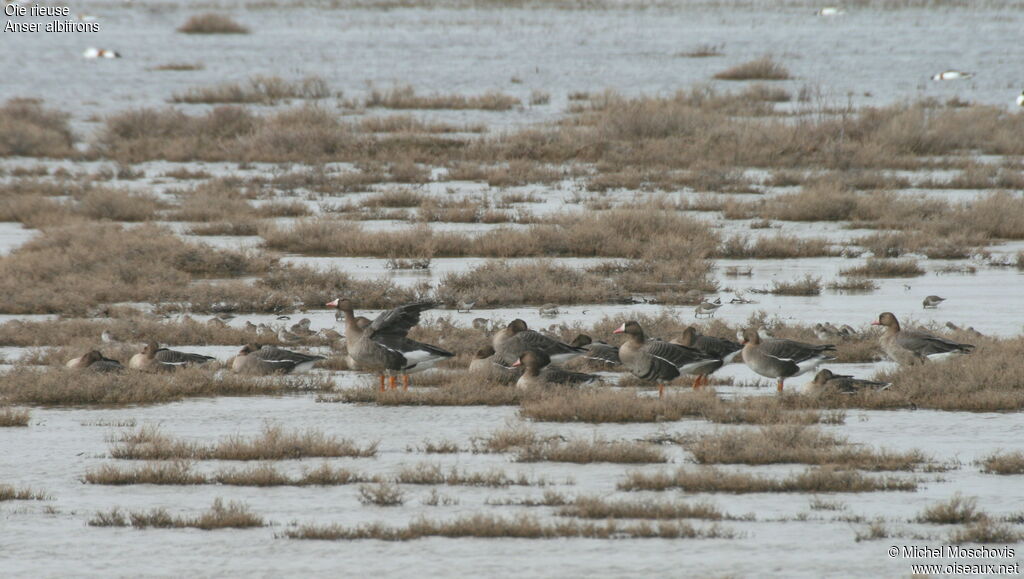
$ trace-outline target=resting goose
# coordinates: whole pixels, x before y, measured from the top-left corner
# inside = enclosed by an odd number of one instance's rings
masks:
[[[524,321],[520,319],[515,319],[492,337],[492,345],[496,353],[498,361],[505,365],[510,366],[516,362],[522,354],[528,350],[533,350],[546,354],[555,364],[561,364],[571,359],[586,353],[585,349],[567,344],[529,329]]]
[[[885,311],[871,324],[883,326],[887,329],[879,339],[882,348],[890,358],[899,363],[906,364],[925,360],[930,357],[946,354],[959,353],[970,353],[975,347],[970,344],[963,344],[921,331],[902,330],[900,324],[894,314]]]
[[[761,376],[777,379],[777,390],[782,393],[784,386],[784,380],[813,370],[823,362],[836,359],[824,352],[835,349],[835,345],[825,345],[819,346],[783,339],[763,340],[758,332],[750,328],[743,330],[743,340],[744,346],[742,352],[743,359],[749,368]]]
[[[967,79],[973,77],[973,73],[953,70],[948,70],[936,74],[931,77],[932,81],[939,81],[954,80]]]
[[[625,367],[639,379],[657,382],[659,390],[659,397],[664,397],[664,382],[672,380],[683,374],[700,375],[709,369],[722,366],[722,359],[711,358],[692,348],[658,340],[647,340],[641,327],[636,321],[628,321],[615,330],[616,334],[626,333],[627,338],[619,348],[619,357]],[[694,387],[698,386],[695,379]]]
[[[530,350],[523,353],[512,367],[523,367],[523,373],[516,382],[517,388],[524,389],[532,387],[560,384],[565,385],[575,385],[594,382],[600,379],[597,375],[570,371],[557,366],[550,365],[551,359],[542,352]]]
[[[158,343],[150,342],[145,346],[141,352],[132,356],[129,362],[129,368],[142,370],[171,371],[184,366],[196,364],[203,364],[215,358],[209,356],[182,352],[159,347]]]
[[[65,363],[66,367],[74,369],[87,369],[98,372],[115,372],[123,370],[124,366],[120,362],[116,360],[104,357],[100,351],[96,350],[92,350],[81,356],[73,359]]]
[[[816,374],[814,379],[804,391],[809,394],[823,394],[833,392],[852,394],[865,390],[885,390],[891,385],[885,382],[857,379],[850,375],[837,375],[826,369],[822,369]]]
[[[618,353],[618,347],[602,342],[594,342],[590,336],[585,334],[578,334],[570,344],[571,346],[585,349],[587,353],[583,354],[584,359],[595,361],[608,366],[614,366],[621,365],[621,361]]]
[[[83,53],[83,57],[87,59],[92,59],[105,58],[110,59],[119,58],[122,56],[117,52],[112,50],[89,47]]]
[[[708,383],[708,376],[721,367],[734,361],[740,354],[742,350],[742,345],[730,340],[703,335],[693,326],[688,326],[679,338],[673,339],[670,343],[680,345],[697,350],[709,358],[716,358],[722,362],[717,365],[709,365],[701,371],[695,373],[697,377],[694,386],[699,387]]]
[[[283,349],[270,345],[265,345],[261,347],[257,345],[245,345],[232,362],[232,372],[239,373],[258,374],[263,375],[277,373],[299,373],[309,371],[317,361],[325,359],[324,356],[304,354]]]
[[[404,389],[409,387],[409,374],[432,368],[438,361],[453,357],[452,353],[438,347],[409,339],[407,335],[410,329],[419,323],[421,312],[435,307],[436,303],[426,301],[403,305],[383,313],[367,324],[361,322],[355,317],[351,303],[347,298],[339,298],[325,304],[330,307],[336,307],[344,316],[346,323],[346,335],[348,355],[359,369],[379,371],[381,389],[385,389],[385,375],[389,376],[391,388],[396,388],[396,374],[402,374]]]
[[[476,350],[468,368],[469,372],[486,380],[503,383],[513,383],[521,376],[521,368],[512,368],[504,366],[497,362],[494,350],[492,346],[488,345]]]
[[[946,299],[936,295],[929,295],[922,301],[923,308],[927,309],[931,308],[935,308]]]

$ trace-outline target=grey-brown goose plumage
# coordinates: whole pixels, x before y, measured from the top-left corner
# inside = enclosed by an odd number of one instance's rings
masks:
[[[575,385],[594,382],[600,379],[597,375],[570,371],[557,366],[551,365],[551,358],[542,352],[529,350],[521,355],[519,359],[514,363],[512,367],[523,367],[523,373],[516,382],[517,388],[526,388],[551,385]]]
[[[695,373],[697,377],[695,387],[708,384],[708,376],[723,366],[732,362],[741,354],[742,344],[726,339],[703,335],[692,325],[687,327],[679,337],[672,340],[671,343],[695,349],[710,358],[716,358],[722,361],[717,365],[712,364]]]
[[[476,350],[467,370],[473,374],[488,381],[510,384],[516,382],[521,375],[521,368],[506,367],[497,361],[493,347],[488,345]]]
[[[658,340],[647,340],[639,323],[635,321],[628,321],[620,326],[614,333],[624,333],[628,337],[619,348],[619,357],[625,367],[640,379],[656,382],[659,388],[659,396],[664,396],[664,382],[670,381],[684,374],[695,374],[705,371],[709,367],[721,366],[722,360],[715,358],[711,358],[693,348]]]
[[[66,363],[66,367],[76,369],[87,369],[97,372],[116,372],[124,370],[124,366],[118,361],[114,359],[106,358],[99,350],[92,350],[77,358],[70,360]]]
[[[617,366],[622,364],[618,352],[618,347],[600,341],[594,342],[590,336],[586,334],[578,334],[570,344],[571,346],[585,349],[587,353],[583,354],[583,358],[596,362],[600,365],[605,366]]]
[[[886,382],[858,379],[850,375],[837,375],[826,369],[822,369],[816,374],[814,379],[805,390],[807,394],[825,394],[833,392],[848,394],[853,394],[865,390],[885,390],[891,385]]]
[[[749,328],[742,331],[744,342],[742,353],[743,359],[749,368],[761,376],[777,379],[777,388],[780,393],[783,389],[785,379],[812,371],[823,362],[836,359],[825,352],[836,349],[834,345],[815,345],[783,339],[762,340],[758,332]]]
[[[505,328],[495,333],[492,339],[492,344],[499,362],[511,367],[525,351],[532,350],[543,353],[549,357],[554,363],[560,364],[585,353],[585,349],[573,346],[529,329],[525,321],[516,318]]]
[[[895,315],[890,312],[884,312],[871,325],[881,325],[887,329],[879,339],[882,348],[890,358],[899,363],[905,364],[923,361],[933,356],[958,353],[968,353],[975,349],[974,345],[955,342],[923,331],[902,330],[900,324]]]
[[[408,374],[430,368],[441,360],[453,357],[452,353],[438,347],[407,338],[408,331],[419,323],[421,313],[436,306],[434,302],[425,301],[403,305],[382,313],[365,327],[361,327],[354,313],[350,300],[339,297],[326,305],[335,307],[344,314],[346,323],[346,337],[348,354],[360,369],[380,371],[380,388],[384,388],[385,375],[390,375],[392,388],[396,387],[395,378],[397,374],[402,374],[404,386],[408,388]]]
[[[309,371],[317,361],[325,359],[324,356],[299,353],[268,345],[259,346],[250,344],[243,347],[233,360],[231,370],[237,373],[242,373],[264,375],[278,373],[299,373]]]
[[[199,354],[187,353],[160,347],[156,342],[149,342],[140,353],[134,355],[129,362],[129,368],[154,371],[172,371],[183,366],[203,364],[215,359],[213,357]]]

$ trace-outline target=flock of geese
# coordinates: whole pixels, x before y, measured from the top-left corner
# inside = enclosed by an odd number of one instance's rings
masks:
[[[639,379],[657,385],[660,396],[664,396],[665,384],[684,375],[692,377],[694,390],[708,384],[710,375],[729,363],[741,360],[754,373],[777,381],[777,390],[783,392],[784,380],[816,370],[821,364],[834,360],[835,344],[813,344],[772,337],[753,327],[738,331],[740,342],[702,334],[695,326],[688,326],[679,337],[668,341],[647,336],[638,321],[627,321],[612,332],[626,337],[618,347],[580,334],[570,344],[528,328],[526,322],[518,318],[492,335],[489,343],[477,350],[468,370],[484,380],[515,384],[522,388],[590,383],[600,381],[599,375],[567,370],[561,364],[579,356],[604,366],[621,366]],[[399,377],[407,390],[410,375],[433,368],[438,362],[456,356],[448,350],[408,338],[408,332],[420,322],[421,313],[438,305],[430,300],[406,304],[384,312],[372,320],[355,314],[351,300],[339,297],[325,305],[337,309],[337,318],[345,321],[346,360],[349,369],[378,375],[380,390],[396,389]],[[895,315],[885,311],[872,324],[884,327],[879,345],[892,360],[902,364],[918,363],[934,356],[972,352],[974,346],[916,330],[903,330]],[[302,372],[310,369],[325,356],[290,351],[273,345],[247,344],[226,365],[234,373],[264,375]],[[129,360],[129,368],[145,371],[172,371],[183,366],[207,364],[214,357],[171,350],[151,342]],[[817,373],[809,389],[816,392],[833,391],[851,394],[864,389],[884,389],[889,384],[834,374],[825,368]],[[126,370],[119,361],[104,357],[100,351],[93,350],[66,363],[67,367],[109,372]],[[854,329],[819,323],[815,330],[819,338],[846,335]]]

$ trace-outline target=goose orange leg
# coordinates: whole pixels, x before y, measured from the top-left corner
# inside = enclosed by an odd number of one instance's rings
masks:
[[[659,392],[659,398],[663,398],[665,389],[664,384],[658,384]]]
[[[408,374],[403,374],[403,391],[407,391],[409,387],[410,381]]]
[[[702,377],[701,375],[697,375],[694,380],[692,387],[695,390],[699,389],[701,385]]]
[[[379,375],[380,385],[380,391],[383,391],[382,392],[386,390],[385,383],[385,376],[382,374]]]
[[[389,377],[390,381],[390,387],[393,391],[397,389],[397,380],[396,376],[392,375]]]
[[[784,379],[780,379],[777,384],[777,392],[781,393],[782,391],[783,393],[784,383]]]

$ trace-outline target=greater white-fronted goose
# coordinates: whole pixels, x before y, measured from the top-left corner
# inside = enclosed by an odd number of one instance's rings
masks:
[[[704,317],[713,317],[717,310],[722,306],[720,298],[716,298],[714,302],[708,301],[704,301],[695,308],[695,317],[699,318]]]
[[[117,360],[104,357],[100,351],[96,350],[92,350],[79,357],[66,362],[66,367],[74,369],[87,369],[97,372],[115,372],[124,370],[124,366]]]
[[[902,330],[900,324],[895,315],[890,312],[884,312],[871,324],[883,326],[887,329],[879,339],[882,348],[890,358],[899,363],[906,364],[921,361],[933,356],[956,353],[968,353],[975,349],[973,345],[960,343],[927,333],[922,331]]]
[[[684,346],[697,350],[709,358],[717,358],[722,362],[718,365],[710,364],[700,371],[693,373],[697,376],[694,387],[699,387],[708,383],[708,376],[721,367],[732,362],[741,354],[742,345],[731,340],[703,335],[693,326],[688,326],[678,338],[673,339],[670,343]]]
[[[171,371],[184,366],[203,364],[215,358],[199,354],[188,353],[162,348],[156,342],[149,342],[141,352],[132,356],[129,362],[129,367],[134,369],[156,371]]]
[[[761,376],[777,379],[777,390],[782,393],[784,386],[784,380],[813,370],[823,362],[836,359],[824,352],[836,349],[834,345],[814,345],[783,339],[762,340],[760,334],[753,329],[743,329],[743,340],[744,346],[742,352],[743,359],[749,368]]]
[[[815,376],[813,381],[805,388],[805,392],[812,395],[832,393],[854,394],[864,390],[885,390],[891,385],[886,382],[858,379],[850,375],[837,375],[826,369],[822,369]]]
[[[492,344],[499,362],[511,367],[525,351],[532,350],[546,354],[555,364],[561,364],[586,352],[584,348],[575,347],[530,329],[522,319],[515,319],[505,328],[495,333],[492,339]]]
[[[476,350],[467,370],[471,373],[489,381],[504,383],[515,383],[521,375],[521,368],[513,368],[504,366],[497,361],[493,347],[488,345]]]
[[[594,361],[606,366],[614,366],[621,365],[621,361],[618,353],[618,347],[600,341],[594,342],[590,336],[586,334],[580,334],[569,344],[574,347],[583,348],[587,351],[583,356],[585,359]]]
[[[659,390],[659,397],[664,397],[664,383],[672,380],[683,374],[699,375],[712,367],[722,366],[722,359],[711,358],[692,348],[659,340],[647,340],[641,327],[636,321],[628,321],[615,330],[616,334],[626,334],[627,338],[619,348],[619,357],[623,365],[640,379],[657,382]],[[694,388],[698,384],[695,379]]]
[[[309,371],[317,361],[325,359],[324,356],[304,354],[283,349],[270,345],[265,345],[261,347],[257,345],[245,345],[235,357],[232,362],[232,372],[264,375],[278,373],[299,373]]]
[[[552,385],[575,385],[594,382],[599,380],[599,376],[591,374],[570,371],[560,367],[551,365],[551,359],[542,352],[530,350],[523,353],[512,367],[523,367],[523,373],[516,382],[517,388],[524,389],[534,387]]]
[[[301,338],[307,338],[316,334],[317,333],[310,329],[311,321],[309,318],[304,318],[297,323],[292,325],[289,330],[292,334]]]
[[[840,330],[836,328],[830,323],[826,322],[827,323],[815,323],[814,330],[815,335],[819,340],[826,341],[838,339],[842,338]]]
[[[435,307],[436,303],[427,301],[403,305],[383,313],[367,325],[362,326],[354,314],[351,302],[346,298],[338,298],[325,305],[335,307],[344,314],[346,325],[346,335],[348,355],[361,370],[374,370],[380,372],[380,388],[385,389],[385,375],[389,376],[391,388],[396,388],[396,374],[402,374],[404,388],[408,388],[409,374],[431,368],[440,360],[453,357],[452,353],[438,347],[409,339],[407,335],[410,329],[419,323],[421,312]]]
[[[929,295],[922,301],[923,308],[928,309],[935,308],[946,299],[936,295]]]

